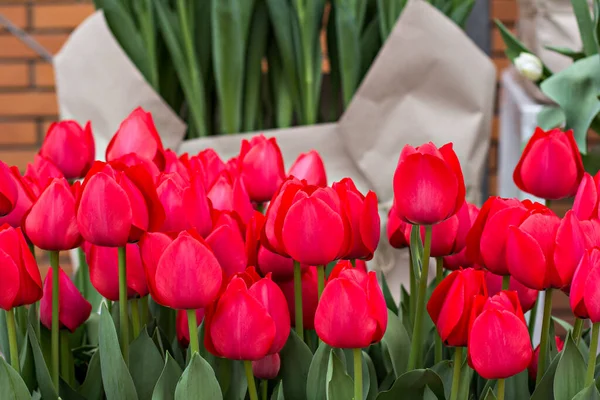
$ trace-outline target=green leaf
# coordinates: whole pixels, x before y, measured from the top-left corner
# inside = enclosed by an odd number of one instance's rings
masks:
[[[413,225],[411,229],[410,242],[410,247],[411,263],[416,281],[418,282],[420,280],[422,264],[423,244],[421,238],[420,231],[420,227],[417,225]]]
[[[340,73],[344,106],[347,107],[351,100],[358,86],[361,68],[361,58],[360,35],[362,26],[353,8],[355,2],[350,0],[334,0],[333,3],[335,10],[334,14],[337,39],[336,41],[340,66]],[[358,1],[355,3],[362,3],[366,5],[365,1]]]
[[[445,400],[444,387],[443,383],[439,375],[430,369],[417,369],[405,373],[396,380],[390,390],[381,393],[377,396],[377,400],[395,400],[400,398],[413,399],[422,399],[426,388],[430,389],[437,400]]]
[[[549,130],[561,126],[565,123],[565,117],[564,113],[560,107],[545,105],[542,109],[537,116],[537,122],[538,126],[544,130]]]
[[[573,327],[571,324],[564,320],[560,318],[553,316],[552,315],[552,320],[563,328],[567,333],[573,331]]]
[[[570,333],[566,340],[565,346],[559,360],[554,381],[554,396],[555,400],[570,400],[585,387],[586,363],[573,340]]]
[[[323,393],[326,393],[326,386],[327,382],[326,377],[329,364],[330,354],[334,349],[323,342],[320,342],[319,346],[312,359],[309,369],[306,388],[307,400],[320,400]]]
[[[280,381],[275,388],[271,396],[271,400],[284,400],[283,389],[283,383]]]
[[[100,359],[100,355],[97,350],[93,355],[88,366],[87,374],[85,380],[78,390],[82,396],[89,400],[101,400],[104,394],[102,382]]]
[[[182,375],[177,385],[175,392],[175,400],[187,400],[191,399],[200,400],[222,400],[223,398],[219,384],[211,367],[198,353],[194,353],[188,366]]]
[[[571,0],[572,7],[577,21],[584,52],[587,56],[591,56],[597,54],[598,52],[593,21],[590,12],[589,4],[587,0]]]
[[[474,374],[474,370],[468,365],[466,354],[464,354],[464,360],[461,369],[461,380],[459,385],[459,389],[458,398],[461,399],[469,398],[469,394],[472,380]]]
[[[529,381],[528,372],[529,371],[525,370],[520,373],[505,380],[505,399],[526,399],[530,397],[529,386]]]
[[[492,388],[488,388],[488,389],[484,397],[482,398],[485,400],[497,400],[497,398]]]
[[[353,386],[353,382],[349,375],[347,374],[344,366],[338,357],[333,352],[329,352],[329,356],[326,380],[326,396],[327,400],[341,400],[352,399],[354,393]]]
[[[444,388],[445,397],[450,398],[452,386],[453,376],[453,361],[445,360],[431,367],[431,370],[437,373],[443,382]]]
[[[378,393],[378,384],[377,375],[374,364],[371,358],[367,352],[363,351],[363,359],[367,366],[368,375],[369,379],[369,389],[367,393],[366,400],[372,400],[376,398]]]
[[[562,354],[557,354],[554,358],[551,364],[547,369],[540,382],[536,387],[534,392],[530,400],[546,400],[554,398],[554,381],[556,374],[557,367],[560,360]]]
[[[175,391],[179,380],[182,375],[183,371],[174,359],[167,353],[164,367],[157,383],[154,389],[152,400],[173,400],[175,395]]]
[[[35,365],[36,377],[40,391],[44,400],[55,400],[59,398],[55,388],[44,358],[37,336],[35,335],[34,328],[30,323],[28,326],[28,338],[31,345]]]
[[[109,313],[107,307],[103,303],[100,317],[99,340],[99,348],[102,377],[105,393],[108,400],[115,400],[126,399],[137,400],[138,398],[135,386],[122,356],[118,338],[112,318]]]
[[[580,51],[576,51],[568,48],[546,45],[545,48],[556,53],[563,55],[567,57],[572,58],[573,62],[578,60],[586,57],[586,54]]]
[[[410,351],[410,341],[408,335],[404,326],[398,317],[392,311],[388,309],[388,325],[382,340],[382,343],[389,353],[396,378],[400,376],[406,371],[408,363],[408,359]]]
[[[300,339],[296,333],[292,330],[284,347],[280,352],[281,364],[279,377],[283,382],[284,395],[286,400],[304,400],[307,398],[306,389],[308,375],[313,355],[307,345]]]
[[[578,393],[578,394],[574,396],[572,400],[600,400],[600,393],[595,385],[592,384]]]
[[[387,280],[383,271],[380,275],[381,279],[380,278],[382,289],[382,290],[387,307],[390,310],[396,315],[397,315],[399,311],[389,287],[387,283]]]
[[[60,397],[58,397],[62,400],[89,400],[82,396],[76,391],[66,382],[61,377],[59,383],[59,387]]]
[[[354,364],[353,360],[354,358],[353,349],[344,349],[343,351],[339,351],[342,349],[334,349],[334,351],[342,363],[346,368],[348,374],[354,383],[355,376],[354,373]],[[363,391],[362,399],[366,398],[371,390],[371,376],[370,378],[367,362],[367,360],[364,355],[370,359],[367,353],[363,351],[362,364],[362,379],[363,383],[362,387]]]
[[[156,383],[161,375],[163,359],[157,348],[145,329],[143,329],[139,336],[131,343],[129,352],[130,356],[130,365],[129,370],[137,391],[139,400],[151,399]]]
[[[21,378],[17,372],[0,356],[0,399],[5,400],[30,400],[31,396],[24,381]]]
[[[10,359],[10,351],[6,321],[6,311],[0,308],[0,352],[8,359]]]

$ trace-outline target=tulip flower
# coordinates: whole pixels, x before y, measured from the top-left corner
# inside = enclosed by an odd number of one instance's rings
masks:
[[[412,225],[402,220],[398,215],[396,211],[395,205],[391,207],[391,208],[388,214],[387,230],[387,234],[388,240],[391,246],[400,249],[405,248],[410,246],[410,234]]]
[[[487,296],[484,271],[469,268],[460,270],[454,271],[441,281],[441,282],[434,290],[427,305],[427,310],[443,342],[448,346],[466,346],[468,342],[468,337],[469,319],[475,296],[478,295]]]
[[[187,312],[183,310],[178,310],[176,317],[176,329],[177,339],[179,343],[183,348],[187,348],[190,343],[190,332],[188,322]],[[204,309],[195,309],[196,317],[196,327],[200,326],[204,318]]]
[[[524,313],[532,309],[537,301],[539,292],[537,290],[531,289],[521,283],[515,279],[510,279],[508,290],[517,292],[520,304]],[[492,273],[486,270],[485,279],[489,296],[491,297],[499,293],[502,289],[503,281],[503,277]]]
[[[17,167],[10,167],[10,174],[16,186],[17,191],[16,202],[13,209],[6,216],[0,216],[0,225],[7,224],[15,228],[22,226],[23,218],[30,210],[37,196],[36,196],[29,183],[24,177],[22,177]]]
[[[426,225],[431,225],[439,223],[449,218],[458,212],[464,203],[466,190],[459,161],[450,143],[438,148],[431,142],[415,148],[407,144],[402,151],[394,176],[393,186],[396,211],[401,219],[411,224]]]
[[[570,291],[570,303],[572,311],[578,318],[585,319],[591,319],[592,323],[600,322],[600,297],[597,292],[600,282],[600,248],[594,248],[585,251],[572,279]]]
[[[489,298],[483,295],[476,296],[471,315],[468,346],[469,364],[480,376],[486,379],[504,379],[515,375],[526,369],[530,363],[532,356],[532,349],[526,322],[516,292],[508,291],[502,291],[496,295]]]
[[[65,178],[55,178],[40,195],[25,218],[24,227],[26,234],[33,244],[42,249],[52,251],[70,250],[79,246],[82,240],[77,224],[75,206],[76,208],[76,194],[81,189],[78,181],[71,188]]]
[[[288,172],[288,176],[293,176],[300,180],[306,180],[307,184],[322,187],[327,186],[327,179],[325,167],[322,159],[319,153],[315,150],[312,150],[307,153],[301,153],[296,160]]]
[[[164,153],[165,157],[165,167],[163,171],[165,173],[175,173],[181,176],[185,180],[190,182],[190,171],[188,167],[189,163],[188,154],[186,153],[179,157],[177,155],[174,151],[170,149],[166,149]],[[204,182],[202,178],[201,184],[204,186]]]
[[[77,206],[77,221],[81,234],[86,241],[99,246],[112,247],[123,247],[128,242],[137,242],[145,231],[156,231],[162,226],[165,217],[164,210],[159,200],[151,178],[143,167],[138,166],[117,170],[107,163],[96,162],[84,180]]]
[[[266,380],[275,379],[279,373],[280,365],[281,363],[279,354],[275,353],[266,356],[260,360],[254,361],[252,363],[252,371],[254,376],[259,379],[264,379]]]
[[[535,380],[537,375],[539,354],[540,350],[539,344],[535,349],[530,363],[528,367],[528,372],[530,379]],[[564,342],[559,336],[555,336],[555,342],[557,350],[560,354],[564,347]]]
[[[572,209],[579,220],[589,220],[598,218],[598,205],[599,195],[598,190],[600,182],[600,173],[593,177],[585,171],[574,198]]]
[[[285,171],[281,152],[274,137],[267,139],[263,134],[253,137],[250,141],[246,140],[242,140],[240,153],[238,161],[240,172],[240,176],[247,190],[251,200],[257,203],[269,202],[285,178]]]
[[[81,294],[75,285],[63,270],[59,268],[59,316],[58,316],[60,328],[65,328],[73,332],[87,320],[91,314],[92,306]],[[43,292],[43,296],[40,303],[40,322],[49,329],[52,329],[52,314],[53,270],[50,268],[44,282]]]
[[[229,172],[224,170],[217,178],[206,194],[211,201],[214,209],[224,211],[236,211],[246,224],[253,215],[253,207],[250,198],[243,182],[239,177],[235,177]]]
[[[308,267],[302,271],[301,277],[301,281],[303,321],[303,327],[310,330],[314,329],[314,320],[315,314],[319,300],[318,297],[318,292],[317,271],[316,267]],[[296,326],[295,322],[296,318],[295,296],[294,287],[294,280],[292,279],[278,283],[286,299],[289,312],[292,319],[292,326]]]
[[[202,151],[197,155],[189,158],[188,165],[190,172],[194,171],[200,173],[199,175],[204,177],[204,183],[206,188],[212,187],[215,183],[217,179],[226,168],[225,164],[216,152],[211,147]]]
[[[31,189],[37,198],[49,183],[49,182],[56,178],[64,178],[63,173],[50,161],[39,155],[36,155],[33,163],[28,163],[24,176],[25,180],[28,182]]]
[[[140,167],[144,169],[148,175],[152,178],[152,181],[156,183],[161,174],[161,172],[153,161],[141,157],[135,153],[130,153],[125,155],[110,163],[115,169],[124,170],[128,168],[136,167]]]
[[[83,129],[76,121],[70,120],[52,123],[49,128],[40,150],[39,154],[53,163],[61,171],[65,178],[70,179],[80,178],[86,175],[95,160],[95,145],[90,122],[88,121]]]
[[[248,260],[242,230],[243,223],[235,212],[216,211],[214,217],[214,226],[213,230],[206,239],[206,242],[213,252],[219,263],[223,271],[226,280],[237,273],[242,272],[247,268]]]
[[[370,190],[365,196],[358,191],[353,181],[349,178],[345,178],[338,182],[333,184],[333,188],[337,193],[341,202],[343,211],[350,223],[350,228],[351,244],[347,254],[343,258],[352,259],[372,259],[374,253],[378,245],[380,237],[380,220],[378,212],[378,202],[376,194]]]
[[[528,142],[514,171],[513,178],[516,185],[523,191],[542,198],[556,200],[575,195],[584,174],[584,169],[580,153],[572,131],[562,132],[559,128],[545,131],[538,127]]]
[[[130,153],[136,153],[139,157],[151,160],[158,166],[159,170],[163,170],[165,165],[164,148],[160,137],[156,129],[151,113],[145,111],[139,106],[122,122],[118,130],[109,143],[106,152],[106,160],[110,162],[118,159]]]
[[[15,180],[9,167],[0,160],[0,216],[5,216],[13,211],[17,204],[19,193]]]

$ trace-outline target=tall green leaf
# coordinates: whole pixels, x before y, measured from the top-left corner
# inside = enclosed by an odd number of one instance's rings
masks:
[[[175,400],[187,400],[191,399],[198,400],[222,400],[223,398],[219,384],[210,365],[198,354],[198,353],[194,353],[190,362],[180,379],[175,390]]]
[[[30,400],[31,396],[25,383],[16,371],[0,356],[0,399],[5,400]]]
[[[343,364],[334,352],[330,352],[329,356],[326,380],[326,394],[327,400],[344,400],[353,398],[353,381],[347,373]]]
[[[154,389],[152,400],[173,400],[175,395],[177,384],[183,372],[175,360],[167,353],[164,367],[157,383]]]
[[[585,387],[586,363],[570,334],[569,334],[566,341],[565,346],[559,360],[554,379],[554,396],[555,400],[570,400]]]
[[[307,397],[306,392],[307,380],[312,359],[312,353],[306,344],[300,339],[296,333],[292,330],[284,348],[280,351],[281,365],[279,376],[283,382],[284,396],[286,400],[305,400]]]
[[[596,41],[594,25],[590,11],[589,5],[587,0],[571,0],[572,7],[578,24],[579,31],[583,46],[584,53],[588,56],[598,54],[597,42]]]
[[[163,359],[155,344],[149,336],[146,329],[143,329],[139,336],[130,344],[130,364],[129,369],[140,400],[151,400],[155,386],[161,374]]]

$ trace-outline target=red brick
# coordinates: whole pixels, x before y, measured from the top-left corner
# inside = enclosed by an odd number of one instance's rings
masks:
[[[32,162],[34,157],[37,152],[37,148],[33,148],[29,150],[16,150],[12,149],[8,150],[0,150],[0,160],[11,166],[14,165],[18,167],[22,172],[26,167],[27,163]]]
[[[25,5],[13,4],[15,5],[4,5],[0,6],[0,15],[2,15],[18,27],[25,30],[27,23],[27,9]],[[6,32],[6,29],[2,26],[0,26],[0,33]]]
[[[62,4],[40,5],[33,7],[33,24],[34,28],[65,28],[72,29],[76,27],[86,18],[94,12],[94,8],[93,4]]]
[[[53,66],[46,62],[41,61],[35,64],[35,86],[40,87],[45,87],[54,86],[55,83]]]
[[[39,56],[19,39],[11,35],[0,35],[0,59],[5,58],[38,58]],[[38,42],[52,54],[55,54],[61,47],[69,36],[68,34],[56,33],[49,33],[45,34],[36,34],[32,35]]]
[[[58,109],[55,94],[46,92],[25,92],[23,93],[17,92],[15,93],[0,93],[0,117],[5,116],[53,116],[58,114]]]
[[[505,23],[508,22],[513,22],[518,20],[518,6],[516,1],[512,0],[496,0],[491,2],[492,17],[495,19],[498,19]]]
[[[0,145],[11,144],[20,144],[33,145],[37,143],[37,126],[35,122],[0,122]]]
[[[23,87],[29,85],[29,65],[26,63],[0,63],[0,87]]]

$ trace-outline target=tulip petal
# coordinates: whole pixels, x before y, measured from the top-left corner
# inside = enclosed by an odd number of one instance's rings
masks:
[[[449,255],[454,252],[454,246],[459,227],[459,220],[456,214],[442,222],[433,226],[432,231],[431,248],[430,253],[431,257],[441,257]],[[423,242],[425,238],[425,227],[421,227],[420,231]]]
[[[12,309],[16,298],[19,292],[20,282],[20,272],[18,267],[10,256],[2,250],[0,250],[0,276],[2,277],[0,280],[0,308],[7,310]]]
[[[598,190],[593,178],[589,173],[585,173],[581,181],[574,199],[572,209],[579,220],[588,220],[597,215],[598,199]]]
[[[290,258],[285,257],[273,252],[262,246],[258,250],[257,262],[258,268],[263,275],[270,273],[273,273],[273,279],[277,281],[284,281],[293,278],[294,261]]]
[[[274,282],[269,279],[262,279],[250,287],[248,293],[258,301],[265,309],[274,321],[276,328],[276,333],[272,344],[268,352],[271,354],[278,353],[284,346],[287,341],[290,331],[290,317],[285,297],[280,288]]]
[[[227,225],[220,225],[207,237],[206,241],[212,250],[225,274],[227,279],[237,273],[242,272],[247,268],[247,258],[245,244],[241,234],[238,229]]]
[[[381,231],[377,197],[375,193],[371,191],[369,191],[366,196],[363,205],[363,211],[360,217],[360,233],[362,238],[362,242],[371,254],[367,259],[370,259],[375,251],[379,243]]]
[[[581,228],[577,219],[572,211],[568,211],[560,224],[556,233],[556,245],[554,251],[554,265],[555,271],[552,271],[551,279],[553,287],[560,288],[568,286],[571,282],[574,272],[578,265],[582,257],[585,250],[585,239]]]
[[[524,232],[515,226],[509,226],[506,247],[506,253],[507,263],[510,275],[526,286],[533,289],[540,290],[544,290],[545,286],[547,267],[546,258],[538,242],[529,234]]]
[[[454,172],[456,174],[458,185],[458,194],[456,198],[455,210],[456,214],[461,208],[463,206],[466,193],[466,189],[463,175],[459,160],[456,154],[453,149],[453,143],[448,143],[440,147],[439,151],[446,162]]]
[[[377,321],[377,329],[372,339],[372,342],[379,342],[382,338],[386,331],[388,318],[387,306],[381,288],[378,283],[376,273],[372,271],[368,273],[368,278],[366,292],[371,315]]]
[[[485,267],[492,272],[499,275],[508,275],[508,260],[506,259],[507,227],[519,224],[523,218],[527,211],[523,208],[519,207],[511,207],[499,211],[490,217],[483,229],[480,240],[480,253]]]
[[[165,300],[161,298],[160,294],[156,288],[156,273],[159,261],[168,246],[174,240],[167,235],[162,233],[146,233],[141,239],[139,243],[141,256],[149,289],[152,296],[155,301],[162,305],[166,305]]]
[[[600,322],[600,290],[598,290],[600,287],[600,267],[596,264],[590,271],[585,282],[583,297],[584,303],[592,323],[596,323]]]
[[[593,265],[592,258],[597,261],[600,252],[597,248],[592,250],[585,252],[575,272],[570,286],[569,299],[571,308],[576,316],[583,319],[590,318],[586,308],[584,300],[586,281]]]
[[[438,285],[432,294],[427,306],[427,310],[436,326],[442,341],[446,342],[461,319],[461,316],[466,313],[464,309],[465,303],[465,285],[464,280],[460,272],[456,271],[451,274]]]

